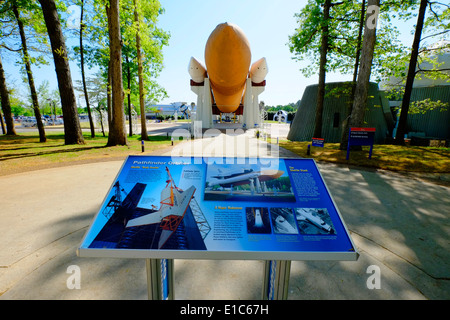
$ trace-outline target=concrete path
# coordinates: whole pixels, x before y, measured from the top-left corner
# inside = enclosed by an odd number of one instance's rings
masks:
[[[319,164],[319,168],[361,255],[357,262],[314,262],[292,261],[288,299],[450,299],[450,188],[392,173],[363,170],[328,164]],[[85,258],[77,257],[76,250],[100,206],[121,166],[122,160],[55,168],[0,177],[0,299],[147,299],[145,264],[144,260]],[[209,261],[175,260],[175,299],[261,299],[263,261]],[[257,144],[250,131],[245,137],[247,145],[242,143],[244,136],[237,138],[236,147],[225,150],[216,142],[225,137],[196,140],[197,145],[185,143],[178,153],[188,152],[217,153],[221,150],[226,154],[272,156],[277,148],[267,149],[264,143]],[[81,271],[81,289],[69,289],[74,266]],[[369,289],[373,270],[380,271],[380,289]],[[289,152],[280,149],[280,157],[293,156]]]

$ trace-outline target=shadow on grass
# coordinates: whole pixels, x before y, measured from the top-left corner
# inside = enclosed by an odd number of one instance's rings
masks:
[[[54,154],[59,154],[85,151],[97,149],[103,149],[108,147],[105,145],[103,146],[92,146],[80,147],[65,149],[60,149],[44,151],[37,152],[21,153],[16,153],[8,155],[0,155],[0,161],[2,161],[22,158],[33,157]],[[62,147],[60,146],[52,146],[55,147]]]

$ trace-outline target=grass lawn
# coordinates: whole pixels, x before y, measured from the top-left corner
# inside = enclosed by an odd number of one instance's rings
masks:
[[[434,173],[450,173],[450,148],[427,147],[417,146],[379,145],[374,145],[371,159],[368,158],[370,146],[362,146],[362,151],[350,151],[349,160],[346,160],[346,151],[339,150],[339,143],[325,143],[324,147],[311,147],[311,155],[307,155],[307,147],[311,142],[300,142],[280,140],[280,146],[297,154],[302,157],[309,158],[313,158],[319,161],[323,161],[369,167],[394,171]]]
[[[66,165],[100,161],[117,160],[124,160],[128,155],[139,154],[160,154],[171,151],[171,140],[165,136],[150,136],[151,141],[145,141],[145,153],[141,152],[141,143],[139,134],[128,138],[128,146],[106,147],[107,137],[98,136],[92,139],[88,133],[84,134],[85,145],[64,145],[64,134],[47,132],[47,143],[40,143],[38,133],[22,133],[16,136],[0,135],[0,176],[15,173]],[[374,145],[372,159],[368,159],[369,147],[364,146],[362,151],[350,151],[350,160],[346,160],[346,151],[339,150],[339,143],[326,143],[324,147],[311,147],[311,155],[307,155],[307,147],[310,142],[296,142],[284,140],[279,140],[280,146],[306,158],[313,158],[319,161],[323,161],[361,166],[396,171],[433,173],[450,173],[450,148],[385,145]]]
[[[122,146],[106,147],[107,141],[107,137],[99,136],[91,139],[90,134],[84,134],[85,145],[64,145],[64,133],[56,133],[46,132],[47,142],[43,143],[39,143],[39,138],[37,133],[22,133],[16,136],[8,136],[4,135],[0,136],[0,176],[15,173],[33,170],[79,163],[125,159],[128,155],[139,154],[160,153],[171,150],[171,139],[164,136],[149,136],[150,141],[145,141],[145,152],[142,153],[140,135],[136,135],[132,137],[128,137],[128,146]]]

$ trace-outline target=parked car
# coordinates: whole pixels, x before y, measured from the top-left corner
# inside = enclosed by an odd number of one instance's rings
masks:
[[[35,119],[31,118],[26,118],[28,119],[23,119],[22,122],[22,127],[33,127],[37,125],[37,121]]]

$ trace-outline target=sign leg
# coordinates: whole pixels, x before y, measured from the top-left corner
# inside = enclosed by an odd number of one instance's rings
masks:
[[[149,300],[170,300],[174,299],[174,290],[173,285],[174,281],[173,272],[173,259],[146,259],[147,287]]]
[[[350,143],[348,143],[346,156],[346,160],[349,160],[350,148]]]
[[[287,260],[267,260],[265,264],[264,272],[264,276],[263,291],[262,296],[263,300],[286,300],[288,297],[288,292],[290,272],[291,261]]]

